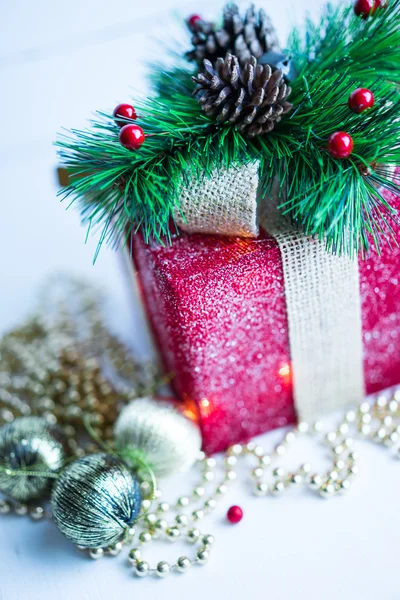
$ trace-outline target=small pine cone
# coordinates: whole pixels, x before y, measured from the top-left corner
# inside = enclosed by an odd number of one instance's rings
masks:
[[[188,60],[197,62],[200,66],[205,58],[214,61],[220,56],[225,56],[230,49],[233,43],[232,38],[232,33],[224,28],[216,31],[214,23],[206,21],[200,20],[190,27],[192,34],[192,39],[193,49],[185,54]]]
[[[278,48],[278,42],[275,30],[269,17],[262,8],[257,15],[253,4],[247,11],[244,21],[242,33],[236,37],[232,53],[238,57],[239,63],[243,66],[249,61],[252,56],[258,59],[266,53],[274,49]]]
[[[248,63],[242,69],[236,56],[228,54],[225,59],[218,58],[214,65],[209,60],[204,60],[204,69],[198,76],[193,78],[198,85],[194,92],[197,96],[204,112],[209,116],[215,118],[221,123],[226,122],[235,123],[240,132],[250,138],[270,132],[283,116],[291,110],[292,106],[287,100],[291,92],[291,88],[285,83],[282,71],[278,70],[273,71],[270,65],[258,65],[255,57],[251,57]]]
[[[193,50],[187,53],[187,59],[196,61],[200,66],[205,58],[214,63],[218,57],[225,57],[228,52],[237,56],[241,65],[244,66],[251,56],[259,58],[264,54],[278,47],[278,43],[275,30],[270,19],[262,9],[256,14],[254,5],[248,9],[244,18],[241,17],[237,5],[228,3],[224,8],[222,29],[216,29],[214,24],[200,19],[191,25]]]

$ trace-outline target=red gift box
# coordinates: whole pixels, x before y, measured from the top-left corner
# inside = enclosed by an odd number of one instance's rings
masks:
[[[173,385],[178,396],[187,402],[193,402],[197,405],[205,450],[209,453],[217,452],[238,441],[243,441],[268,430],[294,422],[296,418],[291,373],[288,324],[281,253],[276,241],[265,233],[257,240],[181,234],[175,237],[171,246],[147,245],[139,235],[134,236],[132,243],[133,256],[147,313],[167,372],[173,375]],[[374,249],[368,258],[359,262],[364,352],[364,376],[367,393],[372,393],[400,383],[400,285],[397,272],[400,261],[400,248],[386,245],[379,256]],[[400,208],[400,198],[390,197],[392,206]],[[400,239],[400,226],[394,226],[395,235]]]

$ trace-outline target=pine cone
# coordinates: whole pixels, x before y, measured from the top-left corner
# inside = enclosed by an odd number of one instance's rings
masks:
[[[189,60],[195,60],[200,66],[205,58],[213,62],[219,57],[224,58],[228,52],[238,57],[240,63],[243,67],[252,55],[258,58],[278,46],[275,30],[270,19],[262,9],[257,14],[253,5],[248,9],[244,18],[241,17],[237,5],[228,3],[224,8],[222,28],[217,30],[212,23],[200,20],[196,21],[191,27],[193,34],[192,41],[194,49],[186,54]]]
[[[291,110],[292,106],[287,100],[291,92],[291,88],[286,85],[281,69],[273,71],[270,65],[258,65],[255,57],[251,57],[247,64],[241,69],[237,57],[228,54],[225,59],[219,57],[213,65],[209,60],[204,60],[204,69],[197,77],[192,78],[198,85],[193,94],[197,95],[204,112],[209,116],[214,117],[220,122],[226,122],[235,123],[240,132],[249,137],[253,137],[270,132],[283,116]]]

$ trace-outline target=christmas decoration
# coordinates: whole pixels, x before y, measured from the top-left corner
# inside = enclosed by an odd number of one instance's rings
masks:
[[[239,523],[242,520],[243,516],[243,510],[238,506],[234,505],[229,508],[227,512],[227,518],[230,523],[235,524]]]
[[[140,126],[127,124],[122,127],[120,131],[119,138],[120,142],[123,146],[129,150],[138,150],[141,146],[145,140],[145,135],[143,130]]]
[[[5,494],[22,503],[44,497],[49,493],[51,481],[45,474],[58,472],[66,461],[69,455],[69,451],[66,435],[59,429],[42,418],[34,417],[23,417],[0,427],[0,492]],[[40,475],[42,471],[44,475]]]
[[[77,545],[86,548],[97,549],[110,546],[119,542],[128,535],[139,513],[141,502],[140,485],[123,462],[117,458],[106,454],[95,454],[80,459],[65,468],[55,484],[52,494],[51,503],[55,523],[62,533],[70,540]]]
[[[359,455],[357,448],[358,438],[383,446],[390,455],[400,457],[400,390],[378,395],[371,403],[364,401],[353,410],[347,410],[338,423],[328,426],[320,421],[302,421],[282,434],[281,442],[266,449],[251,441],[230,446],[222,457],[212,458],[199,451],[196,461],[200,471],[198,480],[187,495],[181,495],[169,502],[161,500],[162,492],[133,476],[126,463],[114,454],[92,454],[61,466],[61,470],[51,470],[52,464],[46,463],[47,474],[55,478],[51,501],[53,518],[44,506],[18,504],[8,498],[0,500],[0,513],[28,514],[34,519],[52,518],[63,534],[96,561],[105,555],[116,556],[128,545],[134,547],[129,549],[129,561],[137,577],[154,576],[162,579],[174,573],[182,574],[190,571],[192,566],[204,566],[211,558],[215,540],[213,534],[203,534],[198,526],[218,509],[218,503],[225,498],[240,477],[238,462],[245,461],[255,497],[275,497],[303,488],[327,500],[349,491],[357,480]],[[39,449],[43,441],[42,433],[48,434],[50,421],[55,420],[56,405],[48,411],[47,420],[34,418],[15,418],[22,406],[11,403],[7,418],[10,423],[6,428],[14,427],[13,442],[20,439],[35,439],[35,448]],[[324,471],[315,471],[309,462],[301,462],[293,469],[287,470],[280,465],[281,456],[293,454],[299,460],[296,440],[306,435],[330,458],[331,464]],[[194,556],[181,556],[172,562],[160,559],[152,568],[143,555],[146,546],[159,539],[172,542],[180,540],[194,547]],[[230,523],[237,523],[243,518],[243,508],[232,505],[226,514]],[[138,410],[144,414],[149,407],[153,418],[155,409],[151,400],[145,399],[146,407],[139,408],[142,401],[138,401]],[[8,461],[15,458],[14,445],[1,448]],[[9,374],[2,363],[0,378],[2,383]],[[10,482],[17,473],[6,469],[4,474]],[[167,428],[171,421],[169,412],[164,420],[158,422]],[[172,426],[178,436],[181,425],[177,421]],[[40,437],[32,436],[37,424]],[[288,377],[288,371],[281,368],[281,376]],[[8,346],[7,366],[14,364],[9,361],[10,346]],[[75,342],[78,353],[82,350],[81,343]],[[185,404],[185,414],[189,413],[190,403]],[[88,304],[92,307],[92,299],[85,295]],[[66,322],[74,330],[70,318]],[[74,435],[70,431],[67,438],[72,439]],[[161,403],[160,410],[165,411],[166,407]],[[128,416],[121,414],[123,423]],[[21,335],[27,335],[22,326]],[[140,437],[146,437],[143,429]],[[0,434],[3,440],[4,427]],[[123,410],[130,411],[131,405]],[[136,444],[138,449],[144,444]]]
[[[358,114],[363,112],[368,109],[372,108],[374,105],[374,97],[373,93],[369,90],[365,88],[358,88],[350,94],[348,103],[351,110]]]
[[[143,398],[131,403],[122,410],[115,424],[115,433],[116,447],[121,455],[128,461],[131,452],[135,457],[138,451],[145,461],[151,465],[156,476],[165,476],[178,472],[185,471],[193,466],[201,449],[201,438],[198,426],[182,414],[176,405],[161,399]]]
[[[249,7],[243,19],[236,4],[228,4],[224,7],[222,28],[217,30],[212,23],[204,21],[196,15],[192,16],[188,21],[189,28],[193,32],[192,43],[194,47],[187,55],[188,59],[196,61],[200,66],[205,58],[214,63],[219,58],[224,58],[228,53],[236,55],[240,64],[244,66],[252,57],[259,58],[267,52],[278,46],[275,30],[270,19],[263,10],[256,12],[254,6]]]
[[[357,16],[362,16],[365,20],[370,16],[374,15],[376,11],[382,3],[382,0],[357,0],[354,6],[354,11]]]
[[[40,308],[20,326],[9,332],[0,341],[0,424],[9,422],[15,416],[39,416],[63,427],[69,436],[69,445],[72,450],[77,448],[76,440],[78,436],[84,449],[93,448],[92,440],[88,439],[84,422],[88,419],[97,436],[108,443],[113,435],[113,426],[119,410],[135,397],[154,393],[163,379],[153,365],[138,363],[127,348],[105,327],[102,311],[102,295],[99,290],[82,281],[57,275],[44,286]],[[70,305],[65,306],[65,298],[71,298]]]
[[[393,225],[398,219],[396,211],[382,199],[381,190],[400,192],[398,182],[388,175],[400,160],[398,126],[400,61],[397,49],[400,44],[400,0],[392,0],[389,11],[373,10],[373,18],[358,20],[352,5],[326,8],[319,22],[307,21],[303,33],[296,29],[289,37],[284,52],[277,46],[269,20],[251,7],[243,18],[234,4],[225,8],[221,30],[195,14],[189,21],[194,47],[189,56],[196,64],[187,62],[164,69],[157,67],[152,71],[153,95],[143,102],[134,103],[141,118],[119,130],[113,115],[108,118],[102,112],[91,130],[78,131],[59,140],[60,157],[69,173],[69,185],[62,193],[70,201],[76,199],[81,207],[83,219],[89,226],[104,224],[99,246],[105,241],[124,244],[129,233],[140,230],[147,242],[154,240],[169,244],[175,224],[182,221],[182,197],[187,199],[192,181],[209,186],[209,179],[227,170],[241,178],[242,169],[258,162],[256,196],[260,214],[274,202],[272,188],[278,181],[281,210],[290,219],[294,229],[300,226],[305,235],[325,240],[327,249],[334,254],[353,255],[367,251],[371,243],[378,248],[388,237],[393,242]],[[373,89],[376,103],[362,118],[348,107],[348,91],[356,88]],[[245,213],[242,222],[239,218],[235,229],[216,226],[214,232],[231,235],[256,234],[257,227],[247,227]],[[349,153],[350,146],[335,138],[330,152],[326,152],[326,141],[338,130],[338,123],[354,141],[356,152]],[[202,220],[203,209],[193,200],[196,232],[209,231],[208,215]],[[240,210],[242,198],[238,196],[238,204],[225,207],[226,221]],[[366,173],[365,167],[374,163],[386,165],[386,171]],[[365,50],[365,39],[374,40],[374,61]],[[233,178],[225,193],[238,185]],[[119,136],[127,151],[115,142]]]
[[[277,497],[303,487],[324,499],[340,496],[351,489],[358,475],[359,452],[355,449],[357,437],[387,447],[390,453],[399,456],[399,435],[397,430],[400,414],[399,404],[400,394],[376,397],[373,405],[365,401],[354,410],[348,410],[334,427],[327,427],[321,421],[309,422],[300,422],[298,426],[284,433],[281,442],[268,452],[261,446],[253,442],[231,445],[224,458],[225,471],[223,480],[212,485],[213,491],[209,493],[209,500],[204,503],[204,509],[192,512],[196,522],[216,510],[218,500],[225,497],[238,477],[237,465],[239,461],[251,462],[249,476],[253,483],[254,495],[260,497]],[[304,436],[316,440],[333,461],[325,472],[314,472],[311,464],[307,462],[300,463],[298,468],[293,471],[288,471],[278,464],[283,454],[292,452],[298,438]],[[187,572],[193,564],[204,564],[214,544],[214,536],[202,534],[198,528],[191,528],[184,534],[182,530],[188,523],[184,515],[177,515],[174,535],[171,539],[186,539],[190,543],[201,543],[208,555],[198,554],[194,561],[184,555],[171,565],[162,560],[162,570],[167,576],[174,571],[180,573]],[[168,513],[174,505],[187,507],[202,498],[206,492],[205,487],[195,487],[190,495],[169,503],[162,502],[149,508],[159,513]],[[146,534],[138,536],[143,547],[159,537],[161,531],[166,531],[167,522],[162,519],[157,520],[156,512],[150,512],[147,516],[148,521]],[[140,547],[130,550],[129,559],[138,577],[144,577],[153,574],[159,577],[158,565],[153,569],[144,558]],[[216,460],[204,458],[201,462],[205,463],[202,485],[209,485],[216,466]],[[229,509],[233,521],[239,522],[243,514],[241,507],[234,506]]]
[[[134,108],[131,104],[122,103],[117,106],[114,110],[113,115],[115,119],[116,124],[121,127],[125,126],[129,120],[136,120],[137,116]]]
[[[172,247],[148,246],[140,236],[132,238],[132,250],[144,302],[166,371],[175,373],[172,384],[179,397],[191,399],[199,410],[204,449],[209,453],[222,450],[236,441],[250,438],[267,430],[292,423],[296,417],[295,406],[309,416],[336,408],[340,402],[357,402],[364,392],[372,393],[400,383],[400,349],[397,332],[400,327],[400,288],[397,284],[400,249],[387,245],[356,262],[326,254],[323,242],[296,237],[289,231],[253,240],[201,235],[180,235],[173,238]],[[397,210],[400,206],[399,198],[384,191],[383,198]],[[400,236],[400,227],[396,225],[393,234]],[[327,370],[331,374],[327,385]]]
[[[339,131],[341,132],[336,132],[331,135],[328,142],[328,149],[330,154],[335,158],[339,159],[343,159],[349,157],[352,152],[354,148],[354,143],[352,137],[348,133]]]
[[[228,54],[225,59],[218,58],[214,66],[207,60],[204,61],[204,71],[193,79],[199,84],[195,92],[203,109],[207,116],[216,117],[218,121],[222,123],[228,121],[236,124],[239,131],[244,133],[249,137],[253,137],[270,132],[281,119],[283,115],[290,111],[292,106],[287,100],[291,92],[291,88],[287,86],[283,79],[283,73],[279,70],[272,71],[270,65],[260,66],[254,57],[241,70],[237,57]]]

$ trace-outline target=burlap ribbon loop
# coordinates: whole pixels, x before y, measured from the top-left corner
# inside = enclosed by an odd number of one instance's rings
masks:
[[[193,179],[187,184],[182,184],[180,196],[180,208],[175,211],[175,220],[179,227],[189,233],[208,233],[220,235],[248,237],[257,237],[259,233],[257,218],[259,178],[259,162],[254,162],[243,166],[233,166],[228,169],[222,168],[212,173],[210,178],[205,176],[199,179]]]

